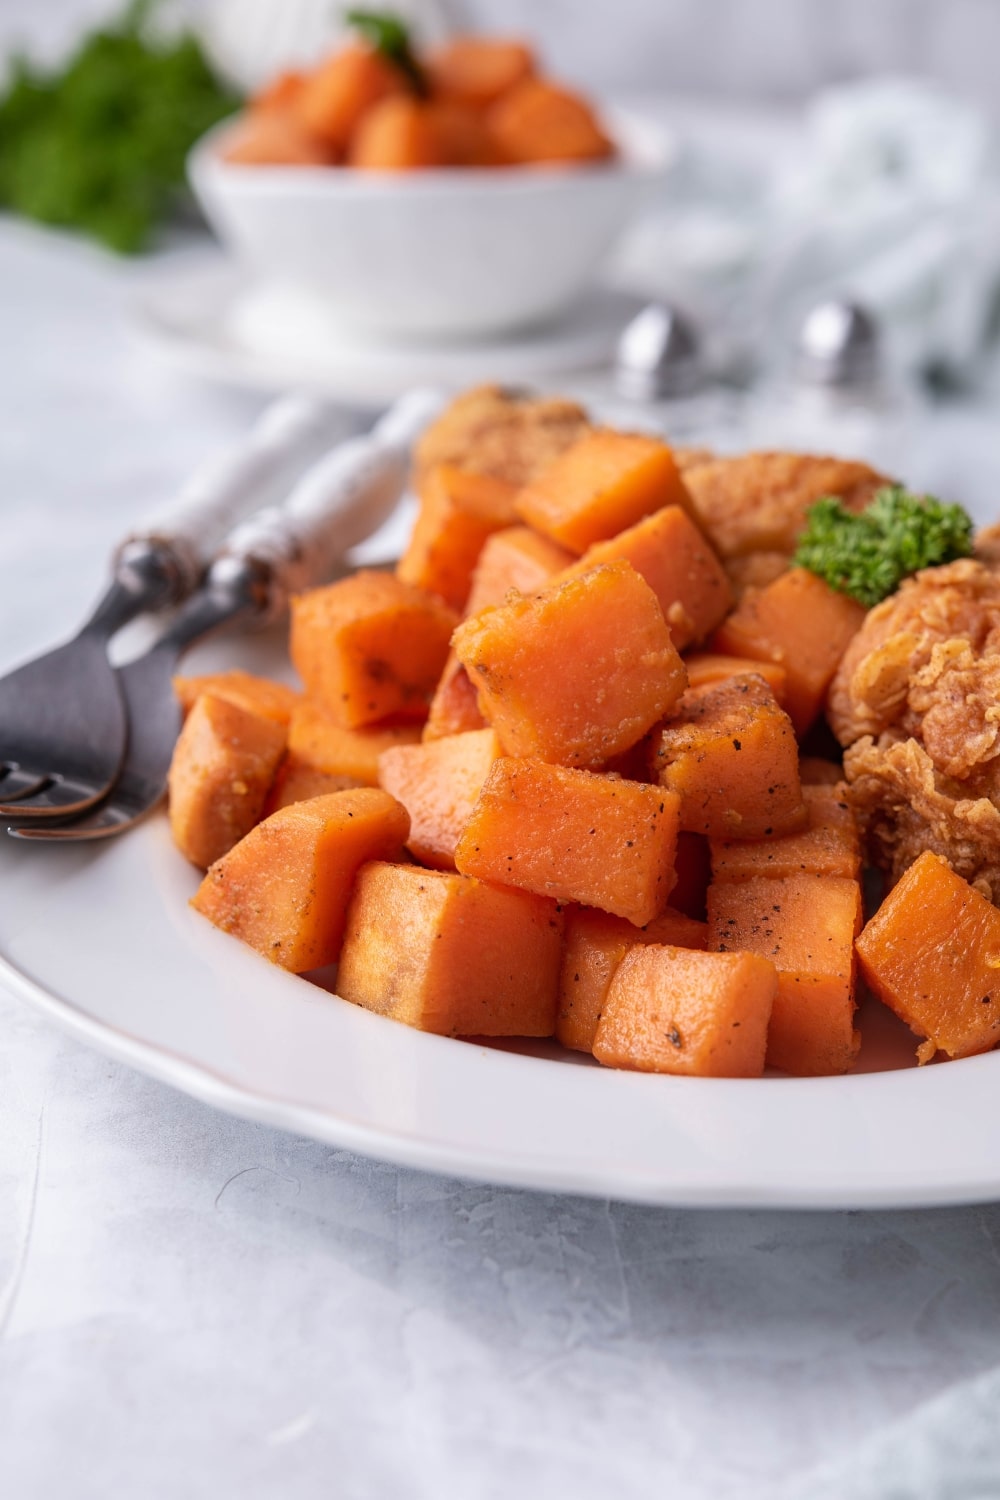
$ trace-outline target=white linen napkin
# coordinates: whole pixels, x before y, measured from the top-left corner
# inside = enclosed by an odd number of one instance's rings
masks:
[[[995,1500],[1000,1493],[1000,1366],[970,1380],[960,1382],[890,1425],[845,1458],[796,1478],[782,1494],[782,1500]]]

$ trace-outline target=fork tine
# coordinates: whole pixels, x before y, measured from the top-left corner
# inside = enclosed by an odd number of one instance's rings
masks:
[[[48,784],[50,778],[45,774],[29,771],[12,762],[0,763],[0,793],[4,800],[0,807],[0,812],[9,803],[13,804],[19,799],[28,797],[41,790]]]
[[[71,818],[89,810],[107,794],[108,788],[101,786],[95,788],[93,784],[82,779],[50,775],[8,801],[0,802],[0,818],[5,817],[21,821]]]

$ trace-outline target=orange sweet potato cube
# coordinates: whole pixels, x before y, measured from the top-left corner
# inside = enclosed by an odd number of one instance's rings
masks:
[[[501,480],[462,469],[454,465],[441,464],[432,469],[421,487],[420,506],[408,545],[396,569],[397,577],[443,598],[452,608],[461,611],[469,594],[474,569],[488,536],[510,526],[517,519],[512,504],[517,489]]]
[[[798,874],[833,875],[852,880],[859,879],[861,866],[860,840],[853,810],[836,786],[812,784],[801,787],[809,821],[801,832],[762,840],[711,840],[712,879],[717,882],[738,882],[758,876],[777,878]]]
[[[678,700],[686,683],[684,668],[652,590],[626,561],[617,561],[551,587],[535,597],[518,599],[463,622],[453,636],[453,648],[479,692],[480,706],[508,754],[538,758],[570,766],[596,767],[635,744]]]
[[[761,677],[752,674],[687,691],[653,738],[652,764],[662,785],[676,792],[681,800],[680,827],[713,838],[762,838],[802,830],[807,820],[798,773],[798,751],[792,724]]]
[[[349,1001],[423,1030],[445,1035],[548,1036],[554,1031],[563,917],[552,900],[452,873],[374,862],[360,872],[351,904],[337,979],[338,992]]]
[[[460,871],[564,900],[575,901],[619,915],[640,926],[652,920],[666,905],[674,879],[673,863],[677,825],[677,799],[659,788],[599,774],[549,765],[541,761],[501,757],[492,763],[474,810],[456,847],[455,862]]]
[[[336,159],[336,152],[323,140],[312,133],[292,109],[274,108],[251,112],[242,116],[227,132],[223,147],[223,158],[228,163],[246,166],[331,166]]]
[[[689,687],[697,687],[728,680],[733,677],[746,675],[750,669],[766,681],[779,705],[785,707],[787,675],[784,667],[772,662],[756,661],[749,668],[747,658],[707,652],[690,652],[684,657]]]
[[[606,429],[592,429],[554,459],[518,496],[517,511],[527,523],[578,555],[599,541],[604,541],[668,505],[679,505],[694,518],[693,506],[668,445],[655,437]]]
[[[360,119],[351,137],[346,156],[349,167],[366,171],[403,171],[448,166],[445,138],[439,128],[434,107],[423,100],[406,96],[390,96],[373,105]]]
[[[288,730],[288,755],[299,765],[333,776],[349,777],[360,784],[374,786],[378,785],[378,762],[382,752],[397,745],[418,743],[422,726],[411,722],[349,729],[340,723],[323,704],[310,699],[304,699],[293,708]]]
[[[669,505],[605,542],[593,544],[576,563],[559,577],[576,576],[594,566],[625,558],[647,582],[658,599],[678,652],[706,636],[723,619],[733,603],[728,578],[712,548],[688,514],[678,505]]]
[[[285,807],[259,824],[223,858],[212,865],[192,901],[192,906],[216,925],[249,945],[279,966],[297,974],[334,963],[339,954],[351,891],[359,868],[368,860],[399,858],[409,827],[405,810],[386,793],[373,787],[338,792]]]
[[[454,101],[480,109],[487,108],[512,88],[532,75],[534,68],[533,55],[528,45],[516,39],[467,35],[457,35],[431,51],[426,59],[426,68],[435,97]]]
[[[416,745],[395,747],[382,753],[379,764],[380,784],[405,807],[410,818],[409,850],[418,861],[435,869],[454,869],[456,844],[470,817],[499,747],[494,730],[487,728]]]
[[[956,1059],[992,1048],[1000,1038],[1000,913],[994,905],[955,873],[941,857],[925,850],[907,870],[861,933],[856,944],[862,973],[871,990],[924,1041],[916,1053],[921,1062],[928,1062],[939,1050]]]
[[[558,1009],[555,1032],[557,1039],[568,1048],[591,1053],[598,1023],[613,974],[626,953],[637,944],[666,944],[679,947],[704,949],[707,939],[707,926],[668,908],[644,927],[639,928],[622,918],[589,907],[571,906],[566,911]]]
[[[332,584],[295,597],[292,602],[290,649],[292,660],[310,695],[322,702],[337,722],[348,727],[369,725],[395,715],[423,720],[446,659],[457,616],[440,600],[386,573],[364,570]]]
[[[271,785],[263,810],[264,817],[292,804],[340,791],[352,789],[367,784],[349,776],[331,775],[298,762],[292,757],[286,754]]]
[[[428,718],[421,731],[424,742],[486,727],[486,722],[479,707],[478,694],[464,667],[452,650],[449,655],[431,702]]]
[[[708,894],[708,948],[723,952],[751,952],[771,960],[778,971],[778,984],[768,1032],[767,1064],[802,1077],[845,1073],[856,1057],[860,1039],[853,1026],[855,978],[854,940],[860,928],[862,912],[860,887],[856,881],[833,876],[797,875],[778,879],[759,877],[740,883],[711,884]]]
[[[362,119],[381,99],[406,93],[406,83],[401,71],[375,50],[361,44],[340,49],[328,58],[307,77],[295,100],[296,114],[307,129],[335,152],[343,154]]]
[[[778,663],[786,672],[786,707],[798,734],[803,735],[817,718],[842,655],[865,618],[864,606],[836,591],[810,571],[794,567],[760,590],[748,590],[732,613],[714,634],[714,649],[751,660]]]
[[[593,1055],[605,1065],[641,1071],[711,1077],[760,1077],[764,1067],[769,1019],[778,984],[774,964],[751,953],[711,953],[665,945],[634,947],[623,959],[612,978],[594,1040]]]
[[[296,706],[301,700],[301,694],[286,684],[257,676],[241,670],[230,671],[190,677],[176,676],[172,678],[172,687],[184,714],[188,714],[199,696],[207,692],[283,724],[287,725]]]
[[[604,159],[614,155],[614,147],[587,101],[580,96],[543,80],[528,78],[502,95],[489,111],[489,127],[503,159],[511,163],[541,163],[555,161],[579,161]]]
[[[475,569],[465,611],[466,616],[476,615],[485,609],[505,603],[512,588],[525,595],[537,593],[557,574],[572,563],[574,554],[528,526],[510,526],[490,536],[484,545]]]
[[[170,827],[176,845],[192,863],[204,869],[230,849],[259,821],[269,789],[285,749],[286,728],[269,717],[208,693],[199,696],[186,720],[175,747],[168,778]]]

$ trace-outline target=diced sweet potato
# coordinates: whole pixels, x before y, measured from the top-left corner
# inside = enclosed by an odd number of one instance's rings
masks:
[[[492,477],[475,474],[451,465],[441,465],[432,470],[421,487],[419,512],[407,547],[396,569],[398,578],[442,597],[452,608],[461,611],[469,594],[473,572],[487,537],[509,526],[516,518],[513,508],[514,487]]]
[[[423,728],[422,737],[425,742],[486,727],[486,722],[479,708],[478,694],[464,667],[452,650],[449,655],[431,702],[428,718]]]
[[[818,716],[830,684],[845,649],[865,618],[865,608],[849,597],[834,590],[814,574],[804,568],[793,568],[760,591],[750,590],[715,634],[714,645],[718,651],[753,660],[778,663],[787,671],[786,707],[798,734],[803,735]]]
[[[726,573],[699,529],[679,505],[670,505],[603,542],[596,543],[559,577],[576,576],[594,566],[625,558],[653,589],[669,627],[674,645],[679,652],[703,638],[723,619],[733,602]]]
[[[288,69],[279,73],[268,83],[249,99],[249,108],[255,112],[268,112],[273,110],[288,111],[296,106],[305,86],[308,75],[303,71],[296,69]]]
[[[992,1048],[1000,1038],[1000,910],[949,868],[944,858],[925,850],[903,875],[858,937],[857,950],[863,976],[874,993],[924,1041],[916,1055],[925,1063],[939,1050],[956,1059]]]
[[[352,134],[347,153],[348,166],[365,171],[401,171],[447,166],[445,143],[437,127],[432,107],[422,100],[408,96],[391,96],[375,104],[363,115]]]
[[[482,168],[502,166],[507,164],[498,144],[482,112],[457,100],[433,99],[428,107],[428,113],[444,166]]]
[[[297,974],[337,962],[344,930],[348,903],[357,871],[369,860],[399,858],[408,829],[406,811],[385,792],[372,787],[334,793],[284,807],[258,825],[223,858],[211,866],[191,904],[219,928],[237,937],[281,967]]]
[[[341,775],[331,775],[296,761],[293,757],[286,754],[272,783],[263,808],[263,816],[268,817],[272,813],[292,804],[340,791],[353,789],[367,784],[355,778]]]
[[[378,784],[378,759],[384,751],[395,746],[420,742],[421,726],[415,722],[356,728],[349,728],[338,722],[324,705],[304,698],[293,710],[288,729],[288,753],[300,765],[333,776],[348,777],[360,784],[374,786]]]
[[[308,77],[296,103],[298,116],[309,131],[338,153],[345,152],[353,134],[364,117],[380,101],[393,95],[405,94],[407,86],[402,73],[376,51],[361,44],[340,49],[326,60]]]
[[[799,831],[808,821],[799,783],[797,746],[792,724],[761,677],[753,674],[687,691],[653,739],[653,764],[661,784],[680,795],[680,827],[712,837],[764,838]]]
[[[514,526],[495,533],[486,541],[475,569],[465,611],[466,616],[472,616],[487,608],[504,604],[512,588],[525,596],[539,591],[573,561],[573,553],[527,526]]]
[[[711,884],[708,894],[708,945],[711,950],[754,953],[770,959],[778,970],[778,983],[768,1032],[767,1063],[801,1077],[845,1073],[856,1057],[860,1039],[853,1026],[855,977],[854,940],[861,926],[861,890],[856,881],[832,876],[798,875],[778,880],[760,877],[738,884]]]
[[[653,592],[626,561],[618,561],[552,587],[533,598],[518,599],[462,623],[453,637],[453,648],[480,694],[480,708],[497,731],[506,754],[541,758],[570,766],[596,767],[635,744],[678,700],[686,682],[684,670]]]
[[[550,1036],[554,1030],[563,917],[552,900],[459,875],[373,862],[360,872],[350,908],[337,981],[339,993],[347,1000],[420,1029],[445,1035]]]
[[[777,878],[798,874],[831,875],[858,880],[861,867],[860,841],[853,811],[835,786],[807,785],[801,788],[809,822],[803,831],[765,840],[711,840],[712,875],[715,882],[742,881],[758,876]]]
[[[268,791],[285,749],[286,733],[283,725],[226,699],[207,694],[200,695],[184,724],[175,747],[168,778],[170,826],[174,840],[181,852],[194,864],[205,869],[247,834],[260,818]]]
[[[748,669],[764,678],[780,707],[785,707],[787,675],[784,667],[772,662],[755,661],[752,668],[748,668],[747,658],[708,652],[691,652],[684,657],[689,687],[693,688],[728,680],[733,677],[746,675]]]
[[[555,1032],[557,1039],[570,1049],[591,1052],[595,1034],[612,976],[625,954],[638,943],[661,944],[703,950],[707,940],[707,926],[668,908],[641,929],[624,919],[589,907],[571,906],[566,910],[558,1011]]]
[[[448,654],[449,642],[457,617],[442,601],[388,574],[374,571],[363,571],[297,597],[292,600],[290,656],[310,695],[321,701],[338,722],[348,727],[369,725],[395,715],[423,720]]]
[[[434,96],[482,109],[492,105],[505,93],[533,74],[534,60],[530,46],[518,40],[505,38],[458,35],[431,51],[427,58],[426,66]]]
[[[655,437],[593,428],[560,454],[521,492],[516,505],[519,513],[527,523],[578,555],[668,505],[679,505],[693,517],[693,507],[675,463],[671,447]]]
[[[612,978],[594,1040],[593,1055],[605,1065],[641,1071],[711,1077],[759,1077],[763,1072],[769,1018],[778,983],[774,965],[751,953],[708,953],[670,946],[640,946],[627,953]]]
[[[659,788],[580,770],[569,770],[540,761],[501,757],[493,762],[473,812],[458,843],[454,860],[459,871],[565,900],[577,901],[619,915],[640,926],[652,920],[666,905],[674,879],[673,861],[677,826],[677,799]]]
[[[246,114],[235,124],[227,135],[223,150],[224,160],[229,163],[247,166],[330,166],[337,157],[325,142],[311,133],[295,114],[288,110],[273,109]]]
[[[184,714],[188,714],[199,696],[209,693],[272,719],[276,722],[287,725],[296,706],[301,701],[302,695],[286,684],[238,670],[190,677],[176,676],[172,678],[172,687]]]
[[[379,770],[380,784],[405,807],[411,820],[407,847],[418,861],[437,869],[455,869],[455,845],[471,816],[486,777],[500,750],[494,730],[487,728],[416,745],[391,748],[380,756]]]
[[[547,82],[530,78],[505,92],[489,112],[489,126],[506,161],[520,164],[607,159],[614,154],[614,147],[588,103],[581,96]]]

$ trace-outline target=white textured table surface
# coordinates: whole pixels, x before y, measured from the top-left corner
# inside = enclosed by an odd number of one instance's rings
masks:
[[[493,1190],[397,1170],[220,1115],[78,1046],[0,991],[0,1495],[15,1497],[263,1497],[379,1500],[562,1496],[684,1500],[891,1493],[878,1482],[818,1476],[831,1462],[866,1468],[869,1442],[948,1387],[976,1376],[1000,1361],[1000,1205],[945,1212],[826,1215],[673,1212]],[[167,492],[207,450],[242,430],[256,402],[171,378],[128,340],[122,313],[130,284],[159,274],[156,263],[127,270],[96,254],[8,225],[0,226],[0,668],[72,627],[92,598],[109,548],[129,514]],[[1000,1458],[987,1440],[965,1486],[932,1478],[928,1451],[942,1453],[955,1419],[935,1424],[932,1410],[919,1462],[890,1461],[894,1497],[1000,1494]],[[957,485],[990,482],[957,413],[922,460]],[[994,1385],[971,1386],[962,1409],[996,1411]],[[948,1473],[970,1472],[951,1455]]]

